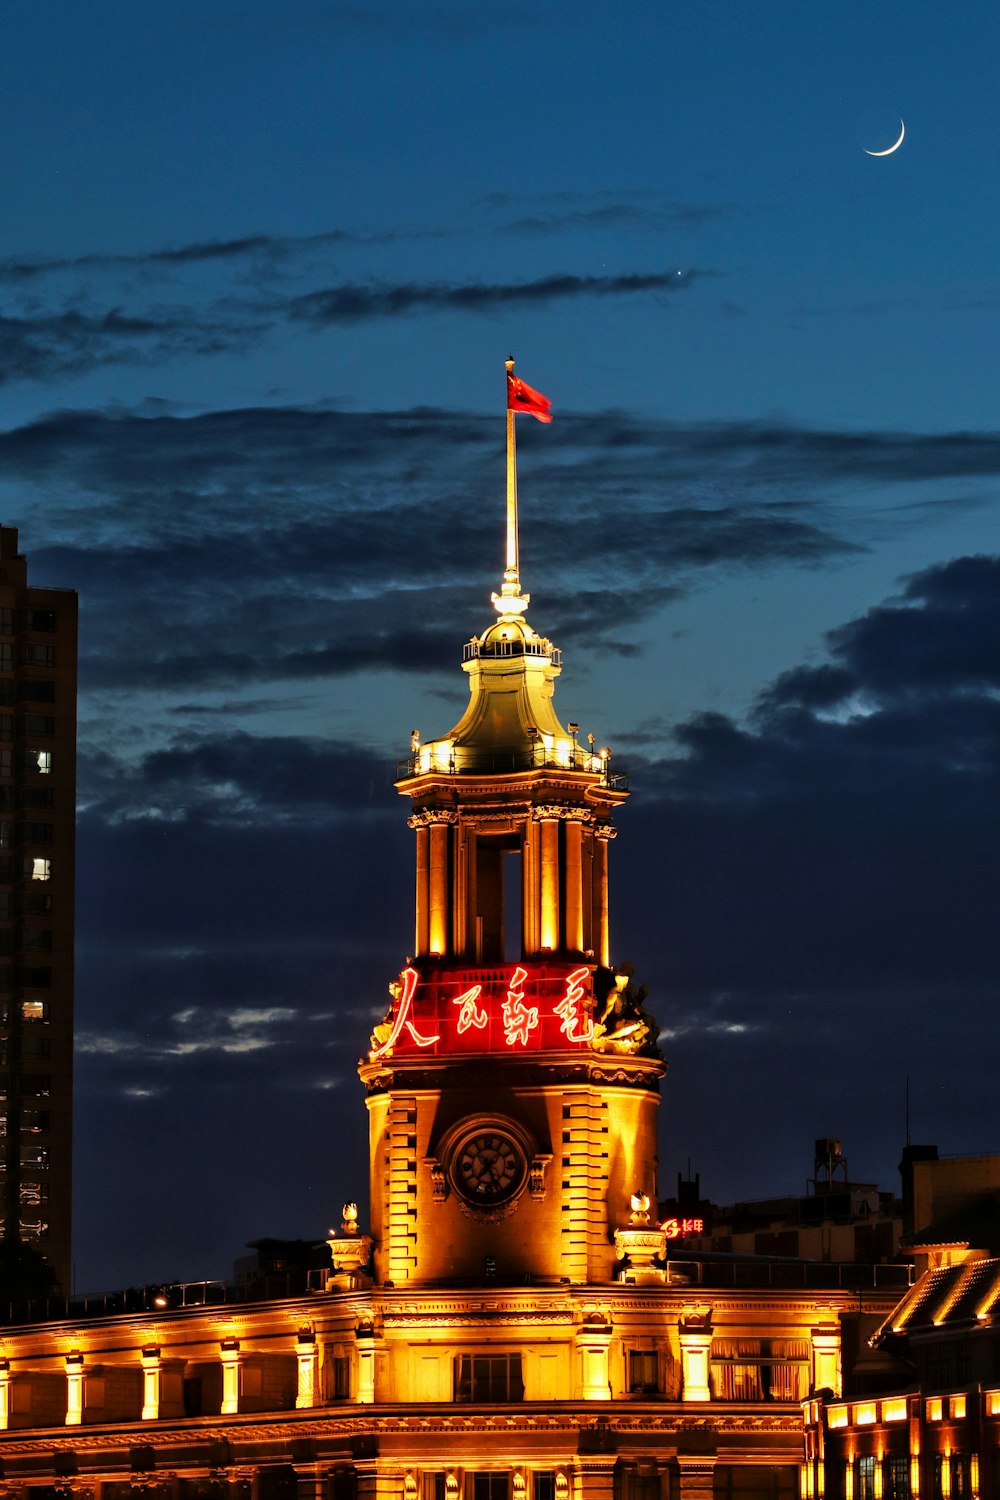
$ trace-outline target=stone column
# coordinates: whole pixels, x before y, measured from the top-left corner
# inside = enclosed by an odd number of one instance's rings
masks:
[[[835,1395],[840,1393],[840,1342],[837,1324],[814,1326],[811,1331],[812,1371],[812,1383],[814,1391],[826,1388],[832,1391]]]
[[[84,1361],[82,1354],[74,1353],[66,1356],[66,1404],[65,1425],[78,1425],[82,1424],[83,1400]]]
[[[429,832],[426,825],[411,819],[411,823],[415,823],[416,839],[415,941],[415,958],[426,957],[429,945]]]
[[[221,1415],[229,1415],[239,1413],[239,1341],[234,1338],[223,1340],[220,1344],[220,1359],[222,1367],[222,1394]]]
[[[540,947],[543,951],[555,952],[559,947],[559,891],[558,822],[551,816],[545,816],[545,810],[539,808],[540,828],[540,896],[541,900]]]
[[[160,1350],[158,1346],[148,1346],[141,1351],[141,1361],[143,1376],[143,1398],[141,1414],[141,1421],[157,1420],[160,1414],[160,1388],[161,1366]]]
[[[297,1384],[296,1409],[311,1408],[317,1404],[317,1378],[318,1354],[315,1335],[312,1331],[304,1330],[297,1335]]]
[[[449,907],[449,821],[435,819],[429,826],[429,952],[435,956],[445,956],[448,951]]]
[[[715,1455],[687,1455],[678,1453],[677,1460],[679,1475],[678,1489],[681,1500],[713,1500],[713,1484],[716,1459]]]
[[[0,1359],[0,1431],[9,1428],[10,1412],[11,1373],[9,1361]]]
[[[682,1398],[684,1402],[709,1401],[711,1397],[709,1382],[712,1335],[711,1309],[699,1307],[684,1310],[679,1323],[679,1335],[682,1363]]]
[[[565,912],[565,947],[572,952],[581,954],[584,949],[583,917],[582,852],[582,825],[580,816],[568,818],[564,826],[566,883]]]
[[[605,967],[610,965],[609,909],[609,840],[615,836],[616,830],[609,824],[597,828],[594,846],[594,876],[593,885],[594,907],[593,935],[595,956],[599,964]]]

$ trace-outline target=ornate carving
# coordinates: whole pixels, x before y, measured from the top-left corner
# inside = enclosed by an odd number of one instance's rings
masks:
[[[537,821],[548,820],[574,821],[582,823],[593,824],[596,820],[595,815],[591,809],[574,805],[554,804],[537,804],[533,810],[533,816]],[[608,836],[614,836],[615,830]]]
[[[461,1213],[467,1218],[477,1223],[487,1225],[500,1223],[512,1215],[517,1208],[519,1199],[516,1197],[498,1205],[485,1206],[469,1203],[460,1195],[456,1194],[456,1201]]]
[[[453,825],[459,822],[459,812],[453,809],[437,809],[426,808],[416,811],[407,818],[408,827],[415,828],[436,825]]]
[[[432,1190],[432,1202],[444,1202],[448,1195],[448,1186],[446,1174],[443,1166],[437,1158],[432,1158],[427,1161],[430,1171]]]
[[[529,1169],[529,1192],[532,1199],[539,1200],[543,1199],[545,1195],[545,1181],[546,1167],[552,1159],[551,1154],[537,1153],[532,1160]]]

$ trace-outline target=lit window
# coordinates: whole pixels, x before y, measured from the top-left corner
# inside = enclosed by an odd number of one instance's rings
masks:
[[[52,752],[47,750],[31,751],[32,758],[34,758],[36,763],[37,769],[40,773],[47,774],[51,772],[52,766]]]
[[[47,858],[33,857],[28,861],[31,867],[30,872],[31,880],[46,881],[51,878],[51,860]]]
[[[24,1000],[21,1005],[21,1015],[23,1021],[32,1022],[44,1022],[48,1019],[46,1002],[39,1000]]]

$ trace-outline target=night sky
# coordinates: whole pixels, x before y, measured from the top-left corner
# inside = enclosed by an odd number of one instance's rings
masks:
[[[248,1239],[320,1236],[367,1187],[367,1120],[354,1067],[412,941],[413,845],[392,779],[411,732],[446,734],[467,701],[461,643],[487,626],[503,563],[504,356],[553,401],[553,426],[519,420],[522,568],[532,624],[564,651],[556,709],[611,746],[634,791],[612,850],[613,955],[648,985],[671,1069],[664,1091],[661,1192],[689,1165],[714,1200],[802,1191],[816,1136],[840,1136],[854,1177],[895,1188],[909,1082],[911,1136],[950,1153],[1000,1150],[996,1105],[1000,811],[1000,290],[999,14],[987,3],[597,3],[501,5],[468,0],[180,0],[8,1],[0,10],[0,520],[19,527],[33,582],[77,588],[81,601],[76,1289],[225,1274]]]

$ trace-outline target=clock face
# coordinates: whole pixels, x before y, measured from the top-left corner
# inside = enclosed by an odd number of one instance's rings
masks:
[[[523,1183],[525,1171],[525,1160],[520,1146],[505,1132],[495,1129],[484,1129],[465,1139],[455,1154],[452,1175],[457,1190],[471,1203],[488,1204],[500,1203],[512,1196]]]

